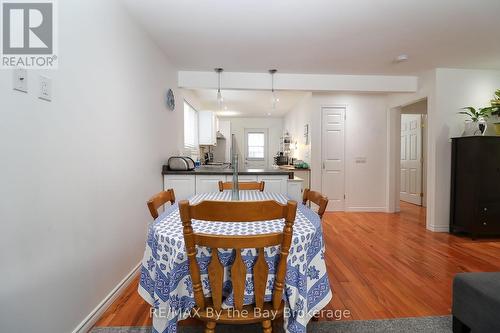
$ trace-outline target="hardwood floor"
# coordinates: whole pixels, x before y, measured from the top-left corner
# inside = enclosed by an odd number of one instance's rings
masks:
[[[459,237],[444,233],[433,233],[425,229],[425,209],[411,204],[401,202],[401,213],[396,214],[376,213],[326,213],[323,222],[324,237],[326,245],[326,261],[334,297],[326,309],[335,310],[349,310],[350,316],[344,319],[374,319],[438,315],[445,315],[450,313],[452,277],[458,272],[477,271],[500,271],[500,240],[472,240],[466,237]],[[137,278],[112,305],[95,326],[138,326],[151,325],[149,314],[149,306],[137,293]]]

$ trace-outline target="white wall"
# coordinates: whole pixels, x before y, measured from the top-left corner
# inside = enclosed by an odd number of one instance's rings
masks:
[[[495,90],[500,88],[500,71],[449,69],[436,69],[436,109],[435,116],[431,119],[429,115],[429,125],[434,134],[435,155],[434,167],[436,171],[434,226],[438,231],[448,231],[449,223],[450,191],[451,151],[450,138],[462,135],[464,118],[456,114],[461,107],[470,106],[481,107],[488,106]]]
[[[223,117],[224,120],[230,120],[231,124],[231,134],[234,134],[241,158],[244,158],[245,141],[244,132],[245,128],[252,129],[259,129],[268,128],[268,167],[271,167],[274,161],[274,157],[279,149],[279,144],[283,131],[283,118],[274,118],[270,117],[266,118]],[[244,161],[240,161],[242,167],[244,167]]]
[[[387,100],[385,94],[313,93],[312,98],[311,154],[312,184],[312,189],[321,189],[321,107],[326,106],[346,106],[345,148],[345,162],[346,210],[359,211],[386,211],[387,143]],[[366,157],[366,163],[355,163],[355,157]]]
[[[324,92],[337,91],[362,92],[413,92],[417,90],[418,78],[414,76],[358,75],[326,74],[295,74],[278,72],[275,76],[275,89],[280,90],[313,91],[320,91]],[[265,73],[233,72],[224,71],[221,86],[222,89],[251,90],[269,90],[269,74]],[[190,89],[217,89],[217,77],[213,75],[213,72],[189,71],[179,71],[178,76],[178,81],[179,87]]]
[[[304,127],[307,123],[311,127],[311,120],[312,110],[311,104],[312,98],[312,93],[307,93],[297,105],[288,112],[284,118],[284,128],[291,135],[293,142],[297,141],[297,149],[293,153],[293,157],[304,161],[310,164],[311,158],[311,129],[309,127],[309,144],[305,145]]]
[[[399,151],[399,127],[394,122],[401,107],[417,100],[427,97],[428,127],[427,138],[428,142],[427,163],[427,229],[434,231],[448,231],[449,225],[451,154],[451,148],[450,137],[460,136],[463,130],[463,124],[464,118],[457,114],[460,108],[466,106],[474,106],[479,107],[488,105],[494,91],[500,87],[500,71],[488,70],[439,69],[423,73],[419,79],[419,90],[413,94],[392,94],[389,98],[389,105],[391,112],[389,121],[391,125],[389,130],[391,138],[389,148],[393,151]],[[395,159],[393,155],[389,156],[390,174],[395,174]],[[391,194],[400,187],[393,179],[389,179]],[[389,203],[393,198],[389,196]]]
[[[137,264],[143,255],[147,221],[151,219],[145,204],[149,196],[162,189],[161,164],[180,147],[182,108],[173,113],[165,108],[164,97],[167,88],[176,86],[176,72],[160,51],[135,24],[117,1],[85,0],[59,1],[59,69],[42,72],[53,79],[53,102],[46,102],[36,98],[37,72],[29,70],[29,95],[11,90],[11,70],[0,71],[0,197],[0,264],[2,271],[0,282],[0,332],[37,332],[64,333],[71,332]]]
[[[428,124],[426,133],[427,151],[426,150],[427,159],[424,163],[424,167],[427,171],[426,176],[426,222],[428,230],[438,231],[434,226],[434,211],[435,201],[434,197],[435,187],[435,169],[433,166],[433,159],[435,155],[435,148],[433,136],[435,134],[429,128],[435,116],[436,104],[436,71],[432,70],[420,74],[418,89],[416,93],[390,94],[388,96],[388,151],[387,186],[388,190],[387,197],[387,204],[389,212],[399,211],[400,171],[400,160],[401,110],[406,106],[425,99],[427,100],[427,122]]]

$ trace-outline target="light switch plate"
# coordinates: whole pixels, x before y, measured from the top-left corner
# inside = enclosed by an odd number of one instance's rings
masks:
[[[52,83],[51,79],[45,76],[40,75],[39,80],[39,93],[38,97],[43,100],[50,101],[52,100]]]
[[[22,68],[18,68],[13,70],[13,89],[18,91],[27,93],[28,91],[28,85],[27,70]]]

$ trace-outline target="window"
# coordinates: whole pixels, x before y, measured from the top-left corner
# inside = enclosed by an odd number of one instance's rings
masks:
[[[247,144],[248,158],[251,159],[264,159],[265,149],[265,134],[261,132],[250,132],[248,133],[247,134]]]
[[[184,100],[184,147],[187,152],[191,151],[191,157],[196,158],[198,155],[198,114],[196,110],[188,103]]]

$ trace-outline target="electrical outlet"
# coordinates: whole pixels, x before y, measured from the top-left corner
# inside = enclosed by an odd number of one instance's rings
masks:
[[[51,101],[52,97],[52,82],[50,78],[43,76],[40,75],[39,80],[39,93],[38,97],[43,100],[50,101]]]
[[[22,68],[18,68],[13,70],[13,89],[18,91],[27,93],[28,91],[28,85],[27,70]]]

